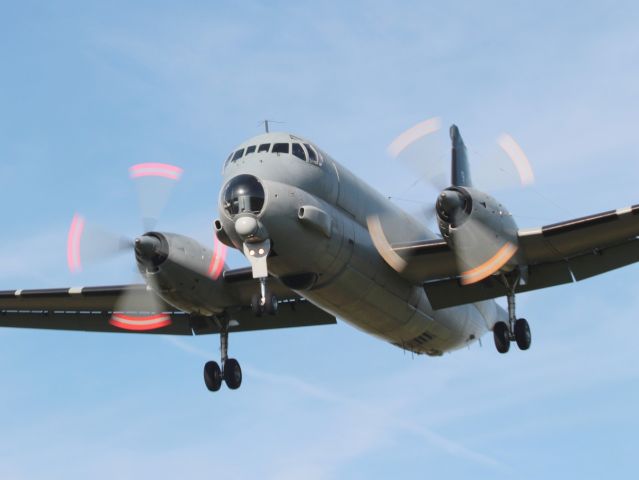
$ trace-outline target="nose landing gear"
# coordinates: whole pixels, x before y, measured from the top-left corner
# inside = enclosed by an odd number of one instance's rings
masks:
[[[520,278],[519,274],[514,282],[508,282],[505,276],[502,278],[508,290],[507,298],[508,302],[508,312],[509,320],[508,324],[504,322],[497,322],[493,328],[493,335],[496,348],[499,353],[508,353],[511,342],[515,341],[520,350],[526,350],[530,348],[531,342],[531,332],[530,327],[526,319],[521,318],[517,320],[515,309],[515,290]]]
[[[260,289],[260,293],[252,296],[251,303],[252,312],[257,316],[261,316],[264,314],[275,315],[277,311],[278,303],[276,296],[267,291],[266,283],[268,276],[267,260],[271,247],[271,243],[269,239],[258,242],[249,243],[244,242],[243,247],[244,253],[251,264],[253,278],[259,279]]]
[[[264,297],[258,294],[253,295],[251,302],[251,308],[256,317],[262,316],[263,314],[274,315],[276,314],[278,306],[278,302],[277,298],[274,294],[270,293],[266,293]]]
[[[233,358],[228,358],[228,322],[224,321],[220,333],[221,368],[217,362],[213,361],[207,362],[204,367],[204,378],[205,384],[208,390],[214,392],[220,390],[223,380],[229,389],[234,390],[240,388],[242,381],[242,372],[238,361]]]
[[[268,276],[268,257],[271,251],[271,241],[268,235],[267,229],[255,215],[244,214],[239,216],[235,219],[234,226],[236,232],[243,241],[242,247],[244,255],[250,261],[253,278],[258,279],[260,286],[260,293],[253,296],[251,300],[251,306],[253,313],[257,316],[261,316],[266,313],[272,315],[276,314],[278,303],[277,298],[267,291],[266,284]]]

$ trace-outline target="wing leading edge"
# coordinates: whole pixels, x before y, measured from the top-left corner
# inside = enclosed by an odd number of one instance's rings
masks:
[[[0,292],[0,327],[28,328],[104,332],[155,333],[173,335],[191,335],[219,333],[220,329],[219,319],[188,314],[180,311],[162,301],[144,285],[129,285],[76,288],[4,291]],[[335,324],[336,318],[302,299],[293,292],[280,285],[278,291],[281,301],[277,314],[272,316],[255,317],[246,301],[226,307],[221,317],[229,321],[233,332]],[[238,274],[231,283],[238,289],[238,298],[243,298],[248,287],[242,274],[243,270],[238,270]],[[131,311],[114,313],[119,297],[127,295],[127,304]],[[157,311],[159,304],[162,311]]]

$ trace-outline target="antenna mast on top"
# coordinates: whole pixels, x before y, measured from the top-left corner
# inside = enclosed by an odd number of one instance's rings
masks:
[[[270,132],[269,125],[271,123],[282,123],[284,122],[279,122],[272,120],[270,120],[266,119],[259,123],[260,125],[264,125],[265,129],[265,133],[269,133]]]
[[[266,119],[259,123],[259,125],[264,125],[265,131],[265,133],[269,133],[269,124],[270,120]]]

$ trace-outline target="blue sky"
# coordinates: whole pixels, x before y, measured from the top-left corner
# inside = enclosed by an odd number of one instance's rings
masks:
[[[133,280],[133,260],[123,256],[73,275],[65,268],[65,234],[74,211],[114,231],[133,236],[140,231],[135,191],[126,174],[130,164],[146,161],[174,162],[186,170],[159,227],[210,241],[222,162],[235,144],[261,131],[258,122],[266,117],[284,122],[280,127],[310,138],[384,193],[428,204],[435,200],[433,189],[412,186],[412,174],[386,156],[385,147],[400,131],[435,114],[460,125],[478,171],[500,132],[507,131],[519,141],[533,163],[538,182],[531,189],[494,192],[517,216],[520,226],[532,226],[637,203],[639,80],[638,7],[632,2],[581,2],[578,8],[553,2],[281,2],[71,2],[39,3],[3,1],[0,25],[0,197],[4,203],[0,258],[0,289],[123,283]],[[439,358],[414,358],[347,325],[231,336],[231,353],[241,361],[246,376],[241,390],[209,395],[201,379],[202,362],[218,356],[217,337],[189,338],[0,330],[0,477],[4,479],[135,478],[386,478],[390,476],[456,478],[627,477],[635,468],[639,368],[636,362],[637,265],[583,283],[520,296],[519,312],[533,324],[532,350],[498,355],[489,336],[479,345]]]

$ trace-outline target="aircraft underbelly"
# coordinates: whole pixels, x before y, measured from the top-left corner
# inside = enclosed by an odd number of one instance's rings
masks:
[[[379,283],[379,274],[375,280],[349,266],[343,272],[330,283],[320,288],[300,293],[312,302],[350,324],[397,346],[418,353],[426,353],[430,355],[440,355],[444,352],[460,348],[477,339],[487,331],[492,321],[484,315],[472,304],[433,312],[422,287],[406,285],[410,292],[409,298],[401,298],[384,286]]]
[[[271,216],[263,215],[262,220],[271,235],[277,255],[271,259],[269,267],[271,273],[284,280],[310,272],[317,280],[307,289],[296,291],[321,308],[365,331],[407,350],[435,355],[461,347],[485,333],[487,324],[491,323],[474,306],[463,306],[434,312],[421,285],[414,285],[389,267],[377,252],[364,222],[356,218],[355,212],[331,205],[305,191],[283,184],[264,182],[272,197],[269,201]],[[309,206],[321,210],[332,219],[330,232],[324,233],[301,222],[297,216],[285,213]]]

